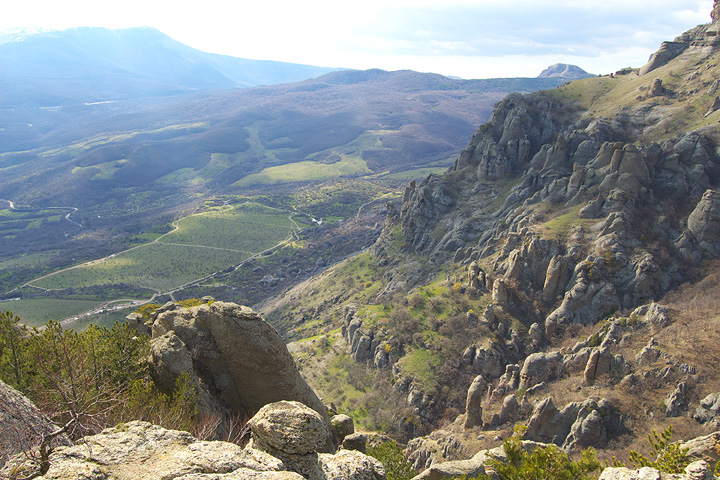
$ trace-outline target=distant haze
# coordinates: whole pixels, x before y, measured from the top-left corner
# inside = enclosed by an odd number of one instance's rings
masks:
[[[114,3],[83,0],[28,0],[5,4],[0,21],[0,30],[28,27],[60,29],[82,26],[99,26],[113,28],[148,26],[156,28],[177,40],[200,50],[244,58],[272,60],[327,67],[400,69],[406,69],[469,78],[536,76],[549,65],[557,63],[575,64],[592,73],[607,73],[628,66],[641,66],[662,41],[671,39],[698,24],[709,22],[712,0],[657,0],[650,4],[645,0],[442,0],[367,0],[362,2],[310,1],[229,2],[210,0],[201,2],[156,0],[150,1],[130,0]]]

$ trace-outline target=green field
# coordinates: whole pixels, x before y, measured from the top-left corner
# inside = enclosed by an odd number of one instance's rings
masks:
[[[447,171],[449,167],[429,167],[425,168],[420,168],[408,170],[390,174],[383,175],[377,178],[399,180],[419,180],[433,174],[441,174]]]
[[[239,205],[231,210],[227,209],[217,210],[187,217],[177,222],[177,230],[166,235],[158,241],[169,244],[199,245],[245,252],[257,253],[273,246],[285,239],[294,227],[293,223],[289,220],[287,212],[252,203]]]
[[[256,184],[271,184],[290,183],[308,181],[323,181],[332,179],[342,176],[350,176],[363,173],[370,173],[367,163],[358,156],[342,155],[342,159],[336,163],[328,164],[312,161],[302,161],[279,166],[269,167],[256,174],[249,175],[234,183],[233,186],[248,186]]]
[[[193,246],[183,246],[154,243],[144,246],[101,260],[82,265],[33,282],[34,286],[49,289],[59,289],[85,287],[123,283],[161,291],[169,290],[185,284],[231,265],[236,264],[247,258],[250,254]]]
[[[163,292],[168,291],[241,262],[253,254],[263,251],[281,242],[288,237],[293,227],[287,212],[251,203],[190,216],[178,221],[176,230],[160,238],[157,242],[139,246],[106,258],[66,270],[32,282],[34,286],[51,290],[56,289],[77,288],[117,284],[127,284]]]
[[[49,320],[55,320],[59,321],[65,318],[72,317],[91,310],[103,303],[102,301],[60,299],[50,298],[39,298],[33,299],[5,302],[0,303],[0,311],[10,311],[21,317],[24,324],[31,326],[40,326],[45,324]]]

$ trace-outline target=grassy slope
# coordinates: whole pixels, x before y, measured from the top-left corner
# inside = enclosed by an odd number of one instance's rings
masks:
[[[634,114],[639,112],[649,124],[635,141],[645,143],[662,140],[684,132],[715,124],[720,120],[720,111],[705,116],[718,93],[711,88],[720,77],[720,52],[707,49],[691,48],[667,64],[640,77],[636,70],[626,75],[609,76],[579,80],[544,93],[559,100],[576,103],[588,112],[586,116],[593,118],[613,118],[617,113]],[[663,85],[675,98],[668,96],[650,96],[649,91],[657,79],[661,80]]]

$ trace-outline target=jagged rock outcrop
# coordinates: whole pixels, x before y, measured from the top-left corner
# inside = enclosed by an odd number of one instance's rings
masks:
[[[679,383],[676,387],[668,396],[665,401],[666,410],[664,414],[668,417],[677,417],[682,415],[688,408],[688,401],[687,397],[688,393],[688,383],[685,381]]]
[[[531,417],[527,424],[528,428],[525,438],[546,443],[553,443],[567,450],[603,445],[609,439],[608,432],[617,430],[617,425],[611,422],[617,421],[617,414],[607,400],[589,399],[584,402],[571,402],[561,411],[556,408],[550,396],[544,400],[536,404]]]
[[[25,397],[13,388],[0,381],[0,469],[7,460],[14,455],[37,448],[44,437],[51,435],[61,429],[54,424]],[[66,436],[58,435],[48,446],[66,445],[70,443]]]
[[[343,310],[343,321],[341,329],[341,333],[349,348],[350,356],[356,361],[361,363],[370,362],[377,368],[380,369],[391,366],[399,359],[393,349],[392,344],[388,343],[383,332],[376,329],[366,327],[362,319],[356,316],[357,307],[354,305],[346,305]]]
[[[702,198],[695,208],[689,216],[687,221],[688,229],[699,243],[700,246],[714,252],[718,251],[720,247],[720,193],[714,190],[709,189],[703,194]]]
[[[464,448],[462,444],[454,434],[446,430],[436,430],[429,435],[424,437],[418,437],[409,441],[405,452],[414,469],[421,471],[430,467],[435,464],[442,464],[447,462],[460,460],[468,457],[468,453]]]
[[[714,429],[720,428],[720,393],[711,393],[703,398],[693,414],[693,418],[700,423]]]
[[[590,385],[594,385],[596,379],[601,376],[609,374],[611,370],[613,358],[609,348],[601,348],[593,349],[589,355],[587,363],[583,373],[585,384]]]
[[[421,473],[411,480],[447,480],[457,478],[464,475],[468,478],[474,478],[482,474],[491,473],[489,468],[486,473],[485,463],[492,458],[496,458],[502,460],[507,460],[507,456],[502,446],[487,450],[481,450],[471,458],[467,460],[459,460],[444,462],[434,463]],[[527,440],[523,440],[522,443],[523,450],[530,452],[539,447],[545,446],[545,444]]]
[[[712,480],[715,478],[709,465],[703,461],[698,461],[692,463],[686,467],[684,474],[670,474],[648,467],[644,467],[638,470],[634,470],[624,467],[612,467],[604,469],[598,480]]]
[[[159,314],[152,327],[151,349],[154,368],[153,377],[158,387],[171,390],[180,374],[187,373],[198,387],[200,394],[201,407],[209,409],[229,409],[235,413],[252,415],[265,405],[279,400],[295,400],[307,405],[321,415],[325,423],[329,425],[329,419],[323,404],[301,376],[283,340],[274,328],[248,307],[221,301],[190,308],[172,308]],[[329,450],[331,444],[329,434],[325,444]]]
[[[322,447],[327,427],[319,414],[297,402],[282,402],[266,406],[262,414],[253,418],[253,442],[246,449],[231,443],[216,441],[200,441],[186,432],[170,430],[145,422],[134,421],[104,430],[99,434],[86,437],[78,445],[58,447],[50,456],[50,469],[39,479],[69,480],[89,478],[98,480],[124,478],[142,479],[223,480],[259,479],[268,480],[296,480],[309,479],[336,480],[383,480],[386,472],[378,461],[357,451],[341,451],[334,455],[316,453],[307,449]],[[29,473],[30,466],[20,455],[9,462],[0,474],[8,474],[11,467],[17,472]],[[305,476],[298,474],[300,469]]]
[[[711,434],[695,438],[681,444],[681,448],[687,449],[687,455],[692,460],[702,460],[707,462],[708,464],[716,466],[720,458],[720,452],[718,449],[718,445],[720,445],[720,431],[717,431]]]

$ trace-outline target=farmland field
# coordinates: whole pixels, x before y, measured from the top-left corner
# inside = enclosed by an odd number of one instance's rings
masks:
[[[49,289],[61,289],[125,283],[135,286],[149,288],[160,291],[170,290],[198,278],[208,275],[229,265],[238,263],[247,258],[250,254],[193,246],[166,245],[158,243],[153,243],[103,259],[60,272],[54,275],[32,282],[34,286]]]
[[[177,222],[177,229],[151,243],[139,246],[106,258],[71,268],[32,282],[33,286],[49,290],[123,284],[152,289],[161,292],[168,291],[241,262],[255,253],[268,249],[286,239],[292,230],[294,224],[286,217],[289,213],[256,204],[250,203],[185,217]]]
[[[11,311],[22,318],[23,323],[30,326],[40,326],[45,324],[49,320],[55,320],[59,321],[65,318],[74,316],[94,308],[103,303],[101,301],[47,298],[37,298],[24,300],[5,302],[0,303],[0,311]]]
[[[177,222],[178,229],[160,238],[160,242],[168,244],[198,245],[247,252],[256,253],[271,247],[283,240],[288,236],[294,226],[288,218],[288,212],[274,209],[253,203],[246,203],[231,209],[217,210],[187,217]]]

